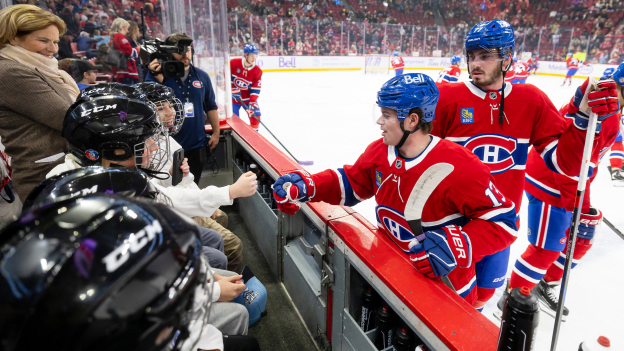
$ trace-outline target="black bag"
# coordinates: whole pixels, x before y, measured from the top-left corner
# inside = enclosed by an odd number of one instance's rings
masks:
[[[128,60],[127,56],[120,51],[116,49],[111,45],[105,60],[105,63],[113,67],[123,70],[127,70],[128,66]]]

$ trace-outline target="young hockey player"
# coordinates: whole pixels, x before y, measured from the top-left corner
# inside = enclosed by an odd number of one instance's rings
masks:
[[[529,200],[528,211],[528,238],[530,243],[526,250],[516,262],[513,269],[509,285],[510,289],[522,287],[534,288],[544,312],[555,317],[559,293],[555,290],[561,283],[567,240],[577,188],[578,180],[550,171],[536,151],[532,150],[529,155],[527,164],[525,192]],[[595,234],[602,220],[602,213],[591,205],[590,196],[590,186],[597,173],[599,162],[614,142],[619,131],[619,111],[611,112],[604,111],[601,113],[612,113],[617,117],[605,119],[598,124],[591,155],[590,177],[587,182],[580,221],[578,236],[576,241],[572,267],[576,266],[578,262],[592,246]],[[592,109],[588,104],[591,88],[595,84],[599,88],[616,87],[616,83],[610,78],[604,77],[598,83],[592,78],[586,80],[578,89],[568,105],[563,106],[560,112],[567,117],[566,123],[575,124],[580,128],[586,128],[589,114]],[[624,103],[623,95],[618,91],[616,95],[602,98],[608,103],[616,105]],[[615,78],[624,77],[624,63],[612,77]],[[505,293],[497,305],[503,311]],[[568,309],[564,308],[562,321],[566,320]]]
[[[258,131],[260,125],[261,113],[257,100],[259,97],[261,86],[262,71],[260,67],[256,65],[256,61],[258,54],[257,48],[252,44],[247,44],[244,48],[244,54],[242,59],[234,59],[230,60],[231,74],[232,102],[234,114],[240,117],[240,108],[245,104],[248,109],[246,112],[249,118],[251,127]]]
[[[570,86],[572,82],[572,78],[577,72],[579,68],[579,66],[582,64],[571,52],[567,54],[566,61],[566,67],[568,70],[561,86],[565,85],[566,81],[570,81],[569,82],[568,86]]]
[[[399,54],[398,52],[394,52],[393,55],[394,56],[391,61],[392,66],[395,72],[395,76],[398,76],[403,74],[404,66],[404,62],[402,58]]]
[[[436,82],[439,83],[447,82],[450,83],[454,83],[459,81],[459,77],[461,74],[461,69],[459,68],[461,61],[461,56],[453,55],[450,60],[451,66],[446,68],[440,72],[439,76]]]
[[[513,28],[505,21],[495,20],[475,25],[465,38],[466,58],[472,81],[458,84],[439,84],[441,98],[437,107],[432,134],[459,143],[475,154],[489,167],[499,189],[515,203],[518,212],[522,202],[525,168],[529,147],[533,146],[551,170],[571,176],[577,176],[580,169],[585,131],[573,125],[567,125],[546,94],[531,84],[504,84],[504,73],[510,69],[515,45]],[[510,250],[506,249],[477,263],[477,281],[479,293],[479,300],[475,307],[480,309],[490,299],[496,289],[504,284]],[[599,97],[617,93],[611,89],[605,92],[590,92],[591,108],[610,108]],[[607,115],[601,115],[598,119],[604,119]],[[503,86],[504,96],[500,93]]]
[[[327,170],[313,175],[301,170],[280,177],[273,186],[275,198],[281,211],[291,215],[299,209],[299,203],[309,201],[351,206],[374,196],[379,229],[388,235],[409,257],[418,270],[429,277],[438,277],[447,275],[458,294],[471,304],[476,300],[474,263],[483,257],[504,249],[515,239],[516,231],[514,205],[505,194],[498,191],[488,168],[466,149],[452,142],[429,135],[439,94],[434,81],[426,75],[413,73],[392,78],[382,86],[377,95],[377,105],[381,110],[374,114],[384,137],[370,144],[354,164],[333,170]],[[426,238],[418,244],[405,218],[406,203],[416,183],[424,172],[441,163],[449,164],[454,169],[433,191],[423,207],[422,223]]]

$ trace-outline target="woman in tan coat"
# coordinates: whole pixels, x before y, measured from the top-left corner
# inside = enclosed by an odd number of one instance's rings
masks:
[[[0,134],[2,142],[6,147],[6,152],[12,159],[13,174],[12,178],[14,186],[22,202],[37,184],[45,179],[45,175],[54,167],[64,160],[64,155],[69,149],[61,133],[65,113],[79,93],[78,87],[70,75],[58,68],[58,62],[53,56],[58,50],[59,36],[65,32],[66,25],[60,18],[33,5],[15,5],[0,10]]]

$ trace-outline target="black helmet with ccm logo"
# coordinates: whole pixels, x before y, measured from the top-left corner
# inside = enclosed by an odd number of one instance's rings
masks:
[[[0,344],[5,351],[28,350],[187,350],[200,339],[200,331],[206,331],[211,289],[207,280],[211,275],[207,260],[203,255],[196,225],[173,209],[146,199],[121,197],[116,195],[96,195],[57,202],[24,213],[0,232]]]

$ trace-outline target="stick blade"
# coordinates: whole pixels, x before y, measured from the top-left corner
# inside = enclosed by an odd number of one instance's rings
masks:
[[[314,165],[314,162],[312,161],[300,161],[298,162],[300,165],[309,166]]]
[[[435,189],[454,169],[453,165],[446,163],[437,163],[428,168],[420,177],[413,188],[406,204],[404,214],[407,221],[416,220],[421,218],[424,206],[430,195]]]

